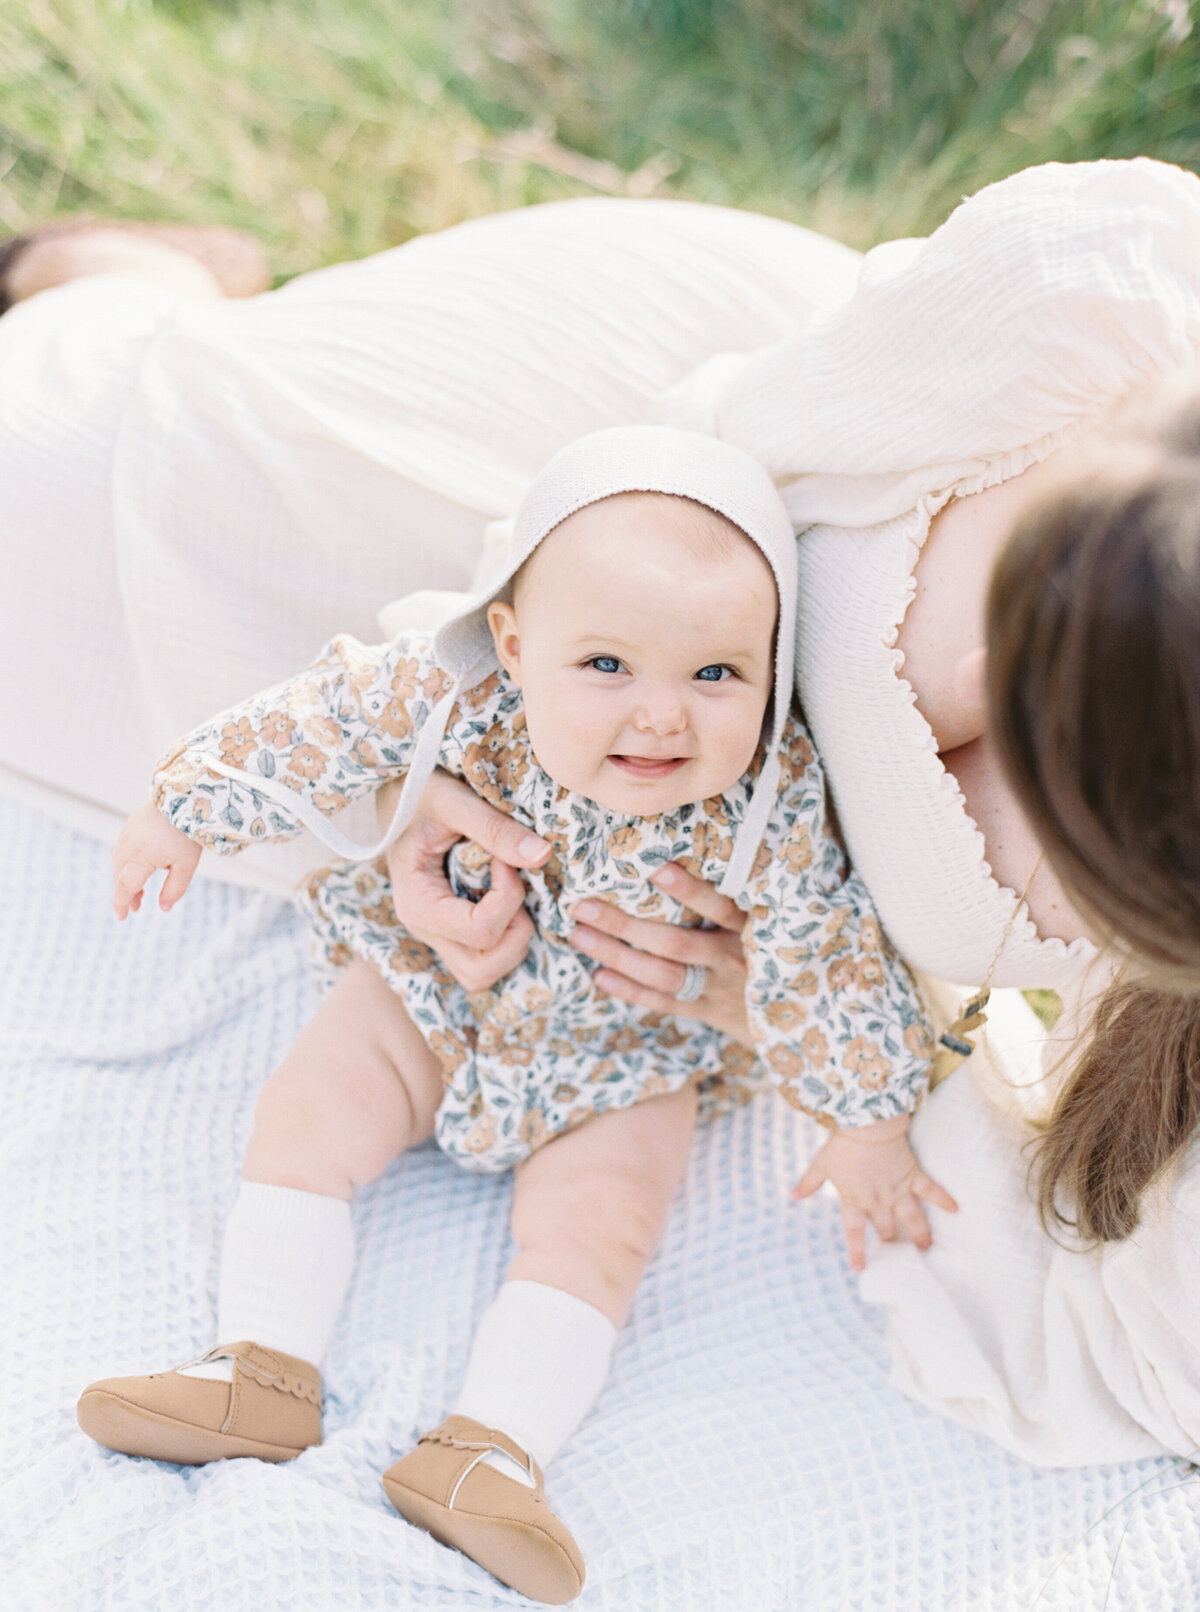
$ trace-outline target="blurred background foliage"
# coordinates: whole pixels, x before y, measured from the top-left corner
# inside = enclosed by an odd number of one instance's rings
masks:
[[[933,228],[965,193],[1033,162],[1147,154],[1200,169],[1200,0],[306,0],[9,0],[0,9],[0,232],[61,212],[84,211],[248,225],[266,240],[280,275],[374,250],[483,212],[577,194],[657,194],[753,207],[831,232],[857,246]]]

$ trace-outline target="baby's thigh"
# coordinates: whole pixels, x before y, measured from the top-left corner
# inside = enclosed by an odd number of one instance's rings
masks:
[[[430,1137],[444,1087],[439,1064],[399,1000],[373,965],[357,960],[349,965],[260,1093],[243,1172],[246,1178],[349,1198],[355,1188],[375,1179],[400,1152]]]
[[[550,1142],[516,1168],[511,1229],[520,1250],[508,1275],[549,1281],[590,1301],[621,1325],[645,1266],[660,1243],[669,1207],[683,1179],[695,1126],[698,1098],[690,1086],[669,1095],[648,1099],[631,1107],[598,1115]]]

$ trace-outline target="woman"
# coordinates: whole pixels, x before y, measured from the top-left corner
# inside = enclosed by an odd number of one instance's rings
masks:
[[[980,673],[983,592],[1015,510],[1040,498],[1041,462],[1138,385],[1193,357],[1200,324],[1200,181],[1152,163],[1032,170],[967,202],[928,243],[894,243],[869,257],[857,285],[841,250],[766,221],[658,204],[574,204],[478,223],[366,264],[331,270],[241,308],[80,282],[14,309],[0,329],[6,400],[0,443],[11,505],[42,539],[20,554],[27,582],[6,639],[34,648],[43,631],[31,590],[59,610],[45,552],[103,508],[118,561],[88,533],[89,594],[109,598],[106,679],[89,683],[90,712],[67,737],[18,716],[4,754],[27,777],[122,807],[166,735],[283,661],[283,624],[318,640],[321,619],[353,620],[385,592],[462,583],[484,518],[502,515],[523,478],[565,436],[641,412],[711,351],[762,345],[833,297],[799,332],[750,360],[721,359],[680,388],[668,412],[748,446],[784,485],[803,540],[799,688],[828,765],[846,840],[898,945],[918,968],[966,984],[1075,987],[1096,954],[1057,877],[1011,799],[985,735]],[[1075,1255],[1065,1275],[1023,1189],[1022,1134],[995,1117],[961,1076],[933,1097],[918,1122],[928,1168],[957,1163],[964,1214],[938,1225],[931,1255],[888,1248],[868,1275],[869,1293],[887,1305],[901,1375],[921,1396],[1039,1460],[1088,1461],[1194,1447],[1197,1424],[1185,1353],[1194,1281],[1179,1279],[1179,1308],[1155,1336],[1136,1326],[1137,1300],[1109,1298],[1117,1274],[1129,1285],[1178,1254],[1179,1218],[1146,1212],[1142,1238]],[[460,971],[510,968],[524,941],[515,878],[468,916],[448,903],[437,877],[446,842],[465,831],[519,864],[525,854],[443,792],[394,868],[404,920]],[[729,937],[602,931],[594,921],[578,931],[611,988],[675,1012],[685,962],[710,970],[694,1011],[727,1028],[737,1010]],[[70,370],[77,415],[63,427],[68,449],[87,448],[82,478],[48,497],[45,442],[30,443],[51,350]],[[51,711],[71,712],[98,658],[82,637],[49,667]],[[1040,1308],[1058,1305],[1056,1282],[1098,1301],[1036,1347]],[[394,570],[396,517],[412,531],[408,575]],[[993,1055],[1037,1040],[1027,1025],[1001,1039],[993,1019]],[[710,920],[730,919],[710,894],[678,883]],[[241,628],[226,635],[242,658],[212,652],[224,612]],[[1022,1309],[992,1271],[1007,1264],[1021,1276]],[[410,320],[402,350],[385,338],[399,312]],[[980,1216],[1003,1186],[1007,1220]],[[626,942],[680,958],[639,961]]]

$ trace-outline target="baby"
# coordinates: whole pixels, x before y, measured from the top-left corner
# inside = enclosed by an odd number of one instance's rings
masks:
[[[912,979],[891,950],[833,829],[821,768],[790,700],[797,563],[791,524],[765,471],[734,448],[689,433],[642,426],[598,433],[566,448],[535,480],[516,517],[508,574],[428,641],[410,634],[375,649],[338,637],[306,672],[201,726],[156,770],[153,802],[130,817],[114,853],[116,914],[136,910],[151,872],[167,869],[159,904],[169,908],[184,892],[204,847],[224,852],[312,827],[347,859],[312,877],[303,896],[333,988],[261,1094],[223,1249],[216,1348],[176,1370],[92,1384],[79,1401],[80,1426],[108,1448],[190,1464],[244,1454],[285,1461],[321,1439],[320,1365],[352,1272],[351,1195],[427,1137],[472,1170],[514,1169],[514,1261],[475,1338],[455,1412],[382,1477],[398,1512],[534,1599],[561,1604],[581,1590],[585,1570],[574,1539],[546,1502],[541,1472],[589,1410],[682,1176],[696,1103],[766,1083],[834,1129],[806,1182],[832,1178],[852,1211],[928,1233],[915,1197],[955,1206],[918,1168],[903,1134],[926,1081],[931,1040]],[[554,847],[548,862],[524,876],[534,933],[524,962],[490,990],[468,993],[396,921],[382,852],[409,819],[434,766],[446,768]],[[589,961],[570,945],[570,909],[586,896],[683,923],[689,916],[649,880],[668,860],[716,883],[746,911],[747,1015],[757,1055],[695,1021],[646,1013],[595,990]],[[402,774],[406,782],[388,836],[368,849],[346,840],[328,819],[349,801]],[[466,846],[450,871],[461,891],[486,887],[484,860]]]

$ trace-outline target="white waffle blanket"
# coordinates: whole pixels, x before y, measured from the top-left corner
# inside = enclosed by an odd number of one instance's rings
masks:
[[[244,1460],[190,1470],[107,1453],[76,1429],[73,1400],[90,1378],[175,1363],[211,1343],[219,1231],[231,1200],[257,1088],[313,1006],[303,926],[287,905],[265,894],[200,881],[168,919],[151,910],[119,929],[108,912],[108,850],[25,807],[0,799],[0,1041],[7,1094],[0,1146],[0,1186],[6,1206],[0,1551],[2,1605],[26,1612],[409,1612],[527,1605],[468,1561],[398,1520],[381,1493],[378,1474],[452,1403],[474,1324],[498,1284],[507,1259],[507,1183],[470,1177],[427,1147],[402,1161],[356,1203],[360,1266],[327,1363],[326,1444],[279,1468]],[[833,1203],[788,1204],[812,1137],[780,1104],[766,1099],[702,1132],[661,1253],[646,1279],[599,1405],[550,1471],[552,1499],[582,1545],[590,1574],[579,1612],[1186,1612],[1200,1604],[1200,1480],[1173,1460],[1061,1471],[1035,1469],[906,1400],[888,1385],[879,1314],[861,1306],[843,1259]]]

